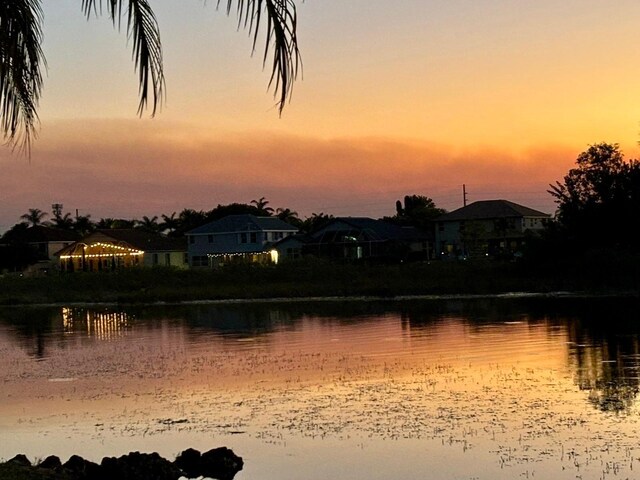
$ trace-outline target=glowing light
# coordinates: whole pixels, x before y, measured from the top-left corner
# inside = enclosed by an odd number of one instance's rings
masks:
[[[279,255],[277,250],[274,249],[269,252],[271,256],[271,261],[275,264],[277,264],[278,263]]]

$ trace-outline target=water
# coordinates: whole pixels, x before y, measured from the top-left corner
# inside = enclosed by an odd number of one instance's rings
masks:
[[[235,479],[440,479],[444,480],[537,478],[574,479],[640,478],[639,406],[640,328],[637,299],[518,298],[329,302],[295,302],[174,306],[70,308],[5,308],[0,311],[0,459],[24,453],[33,460],[55,454],[64,461],[74,453],[94,461],[135,451],[158,452],[170,460],[186,448],[208,449],[226,445],[245,460],[245,468]]]

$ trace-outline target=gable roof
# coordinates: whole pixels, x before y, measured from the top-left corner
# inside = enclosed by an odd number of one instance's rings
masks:
[[[276,217],[261,216],[257,216],[250,214],[240,214],[238,215],[230,215],[206,224],[186,232],[186,235],[231,233],[253,231],[275,231],[298,232],[297,228],[282,220]]]
[[[102,242],[109,242],[119,244],[124,244],[135,249],[147,252],[162,251],[187,251],[186,238],[171,238],[155,233],[139,229],[99,229],[82,238],[81,243]],[[73,250],[79,242],[72,244],[56,253],[56,255],[62,255],[69,251]]]
[[[541,217],[549,218],[551,215],[505,200],[491,200],[477,201],[458,209],[438,217],[436,221],[450,221],[473,220],[500,218]]]
[[[141,229],[106,229],[102,230],[97,230],[96,232],[119,241],[123,241],[140,250],[149,251],[187,251],[186,239],[182,238],[177,238],[167,237],[163,235]]]

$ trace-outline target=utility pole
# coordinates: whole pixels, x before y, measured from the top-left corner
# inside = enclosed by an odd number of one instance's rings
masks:
[[[466,186],[467,185],[463,184],[463,206],[466,207],[467,205],[467,197]]]

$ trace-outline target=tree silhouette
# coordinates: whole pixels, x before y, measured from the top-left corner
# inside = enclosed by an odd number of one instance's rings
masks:
[[[32,226],[37,226],[42,224],[44,219],[47,215],[47,213],[39,209],[35,208],[36,209],[28,209],[28,213],[21,215],[20,219],[24,220]]]
[[[76,217],[73,226],[73,230],[74,230],[81,235],[85,235],[95,230],[95,225],[90,219],[91,215],[81,215]]]
[[[73,229],[74,224],[74,220],[71,215],[71,214],[67,212],[64,215],[60,214],[55,216],[52,222],[55,227],[67,230]]]
[[[299,228],[300,228],[302,224],[302,220],[298,217],[298,213],[288,208],[276,208],[276,214],[277,218]]]
[[[44,19],[40,0],[2,0],[0,4],[0,127],[7,144],[29,152],[32,138],[36,136],[37,113],[43,82],[41,68],[47,66],[41,46],[43,42],[42,25]],[[269,52],[273,52],[269,84],[278,100],[280,114],[291,94],[293,82],[297,76],[300,60],[296,33],[297,21],[296,7],[293,0],[226,0],[226,13],[237,12],[239,26],[246,28],[252,36],[253,53],[256,47],[261,26],[266,22],[266,36],[263,60],[263,66],[267,63]],[[81,9],[88,18],[102,13],[104,5],[107,14],[115,26],[120,27],[122,17],[126,17],[127,36],[132,40],[133,57],[138,75],[139,91],[138,115],[142,115],[150,103],[153,117],[163,100],[165,83],[162,48],[159,30],[155,15],[148,0],[81,0]]]
[[[576,161],[577,166],[569,171],[562,182],[556,182],[548,192],[554,197],[558,206],[556,218],[559,229],[558,233],[573,241],[576,246],[579,242],[583,246],[636,246],[640,236],[631,220],[640,217],[640,163],[636,160],[626,161],[618,144],[599,143],[591,146],[579,155]]]
[[[156,216],[151,217],[143,216],[141,220],[136,220],[136,224],[137,228],[138,228],[152,232],[158,232],[161,230],[161,226],[158,222],[158,217]]]
[[[258,211],[258,215],[267,216],[271,216],[275,210],[269,206],[269,201],[264,198],[266,197],[262,197],[256,201],[255,199],[250,202],[250,204],[254,204]]]
[[[162,219],[160,226],[160,231],[166,231],[170,234],[175,231],[179,228],[179,219],[176,217],[177,213],[172,211],[172,214],[168,216],[164,214],[161,215]]]

